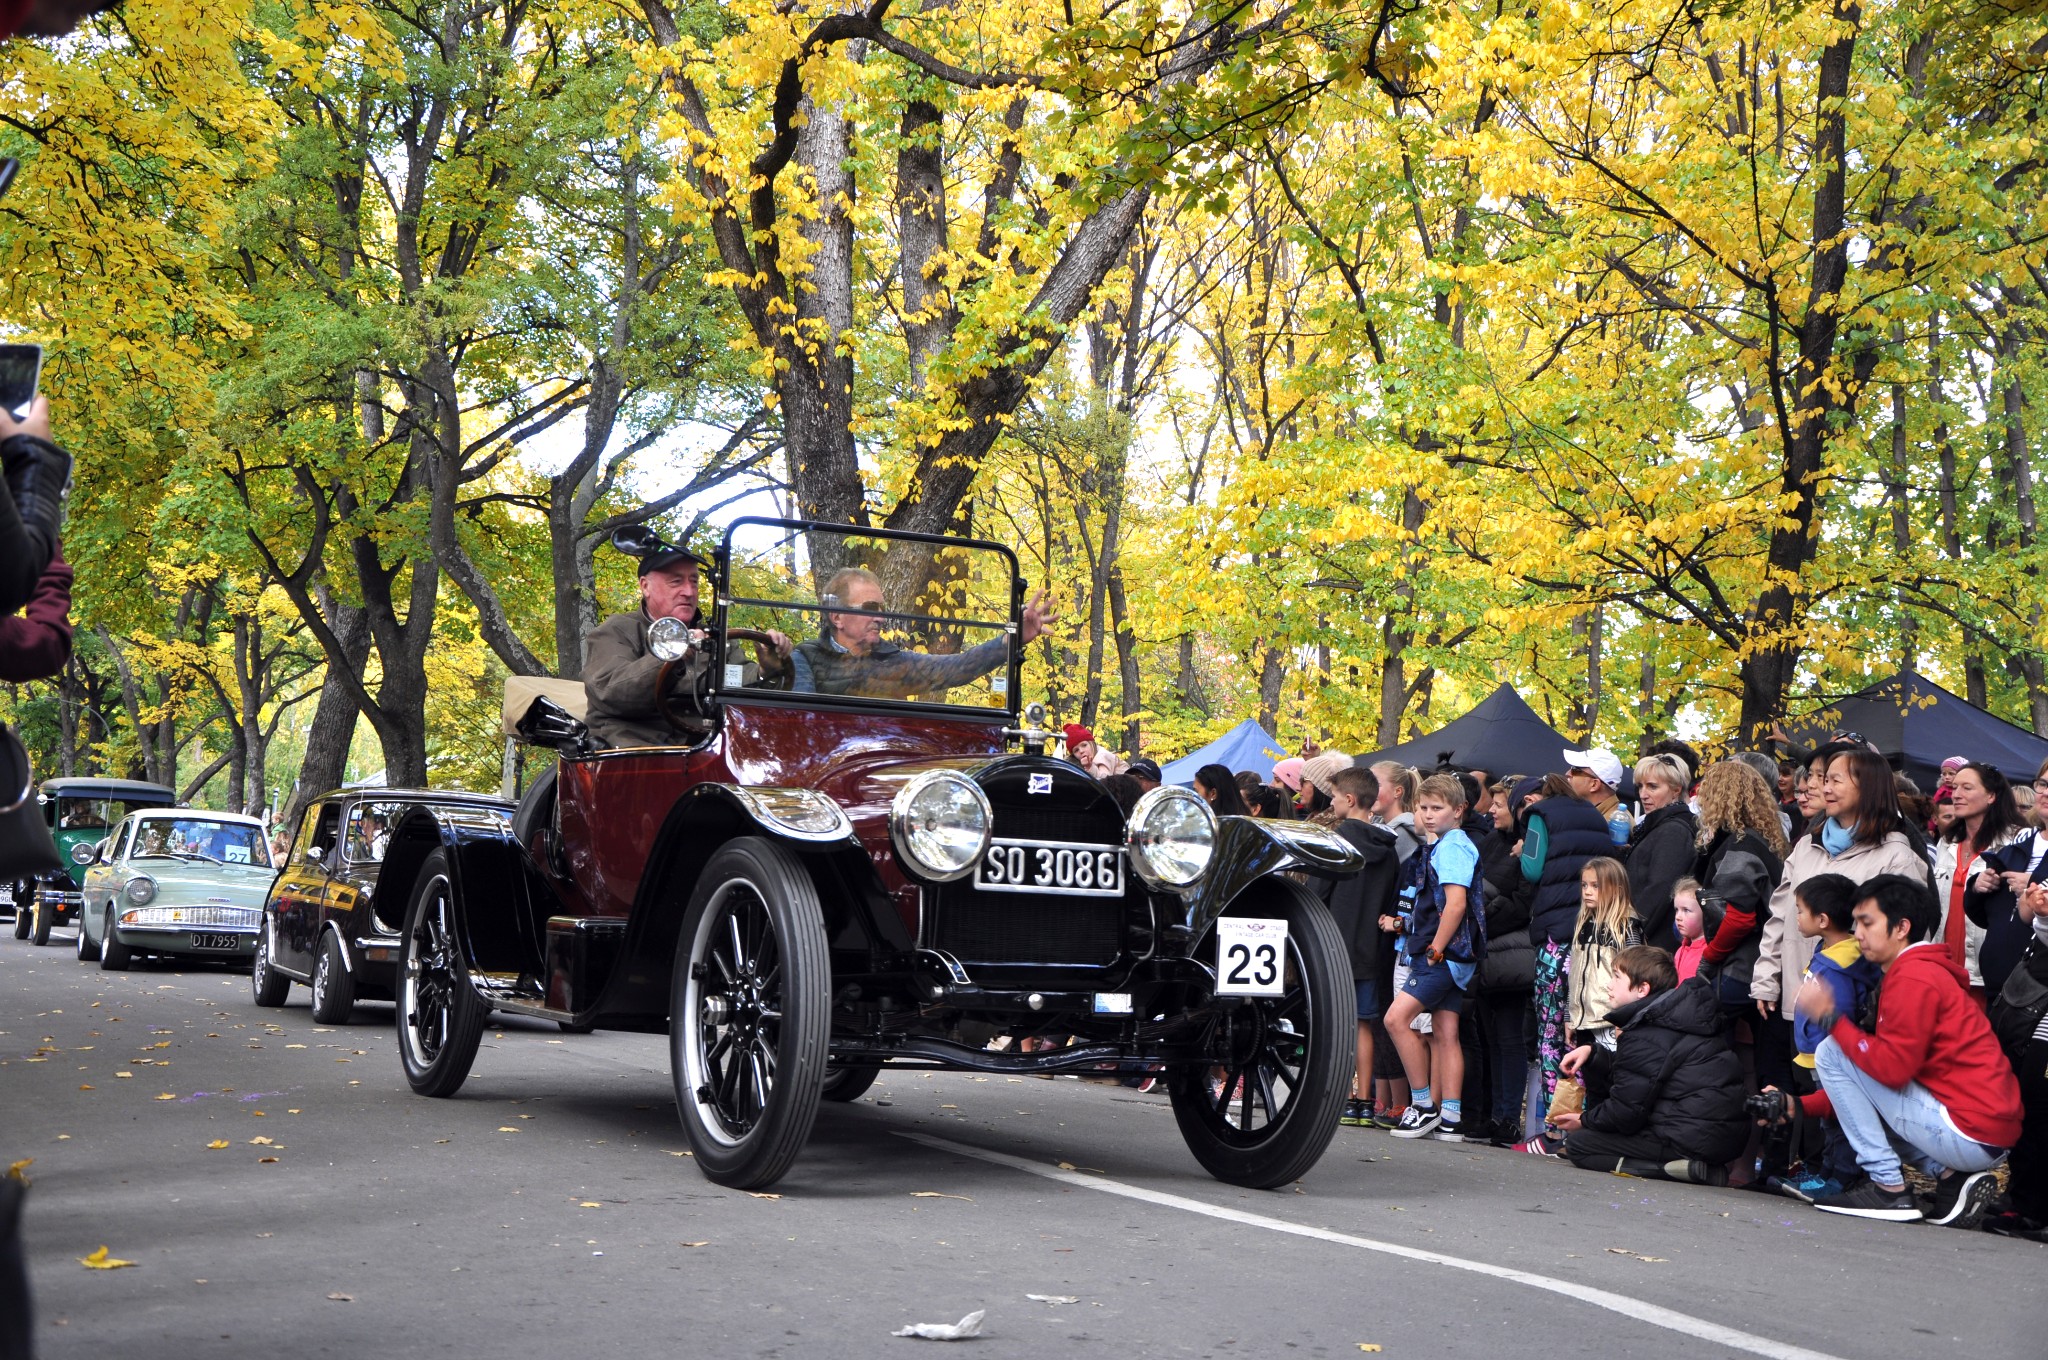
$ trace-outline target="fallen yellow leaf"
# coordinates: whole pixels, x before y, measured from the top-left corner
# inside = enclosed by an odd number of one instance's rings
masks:
[[[1358,1343],[1358,1349],[1363,1352],[1372,1353],[1380,1353],[1382,1349],[1381,1345],[1374,1343]]]
[[[91,1269],[107,1270],[135,1266],[137,1262],[111,1257],[107,1246],[103,1245],[87,1256],[80,1259],[81,1264]]]
[[[516,1133],[522,1131],[514,1126],[500,1126],[496,1131],[503,1132],[512,1132]]]
[[[926,1198],[948,1198],[960,1200],[967,1202],[973,1202],[970,1197],[939,1192],[911,1192],[911,1197]]]
[[[778,1200],[783,1197],[781,1194],[772,1192],[748,1192],[750,1196],[757,1199],[772,1200]]]
[[[267,1164],[276,1163],[280,1160],[274,1156],[259,1157],[259,1164]]]
[[[162,1093],[154,1098],[158,1101],[166,1101],[175,1100],[176,1096],[172,1093]]]
[[[263,1146],[269,1146],[273,1144],[273,1140],[267,1136],[257,1136],[247,1141],[252,1145]]]
[[[335,1301],[354,1301],[352,1295],[340,1292],[332,1292],[326,1297],[330,1300]]]
[[[1077,1170],[1076,1165],[1065,1161],[1061,1161],[1057,1163],[1058,1170],[1073,1171]]]
[[[218,1139],[210,1142],[206,1145],[209,1149],[216,1150],[227,1148],[230,1145],[228,1140],[222,1139]]]
[[[81,1084],[79,1088],[82,1091],[91,1091],[95,1089],[95,1087],[89,1084]]]
[[[706,1241],[698,1241],[680,1242],[679,1245],[686,1248],[696,1248],[706,1246],[710,1244],[708,1240]]]
[[[115,1074],[116,1077],[122,1079],[132,1078],[133,1074],[132,1071],[117,1071]]]
[[[592,1209],[597,1209],[602,1207],[602,1203],[595,1201],[585,1201],[579,1203],[579,1208]]]
[[[24,1158],[10,1164],[5,1173],[6,1178],[19,1181],[26,1181],[26,1170],[33,1162],[33,1158]]]

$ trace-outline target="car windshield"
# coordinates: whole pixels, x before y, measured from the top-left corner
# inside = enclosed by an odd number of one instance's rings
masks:
[[[270,851],[259,826],[197,817],[157,817],[145,819],[138,824],[131,858],[178,858],[263,867],[271,867]]]
[[[1016,597],[1015,558],[999,547],[958,540],[936,541],[747,518],[734,524],[727,537],[730,569],[725,598],[727,630],[777,631],[795,643],[784,686],[794,695],[946,705],[984,710],[1010,709],[1019,661],[1011,623]],[[728,651],[721,687],[731,690],[758,683],[751,644],[737,638]]]

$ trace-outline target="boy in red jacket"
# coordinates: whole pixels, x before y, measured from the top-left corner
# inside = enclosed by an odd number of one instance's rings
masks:
[[[1933,1204],[1924,1216],[1932,1223],[1975,1228],[1996,1189],[1991,1173],[2020,1135],[2021,1105],[2016,1083],[1982,1009],[1968,996],[1967,977],[1940,945],[1926,943],[1940,912],[1929,888],[1917,879],[1887,873],[1863,883],[1854,909],[1855,937],[1864,957],[1885,971],[1873,1029],[1865,1032],[1851,1017],[1837,1013],[1835,991],[1810,978],[1793,1001],[1796,1012],[1827,1031],[1815,1055],[1821,1090],[1802,1099],[1808,1115],[1834,1114],[1869,1179],[1815,1204],[1822,1211],[1892,1221],[1918,1220],[1924,1215],[1905,1185],[1894,1137],[1938,1183]]]

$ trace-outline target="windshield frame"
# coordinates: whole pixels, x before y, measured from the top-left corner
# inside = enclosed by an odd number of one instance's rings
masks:
[[[227,867],[273,870],[277,867],[270,853],[269,841],[260,823],[217,816],[203,809],[181,808],[146,809],[133,815],[134,825],[124,859],[173,859],[182,862],[198,862]],[[262,863],[219,859],[203,854],[163,852],[144,854],[140,849],[145,830],[150,821],[201,822],[248,831],[256,847],[266,858]]]
[[[727,525],[716,552],[714,605],[710,622],[712,696],[720,702],[761,703],[909,715],[921,714],[1014,724],[1021,709],[1023,647],[1016,641],[1021,638],[1025,589],[1018,558],[1008,546],[988,540],[777,517],[743,516]],[[1009,570],[1009,617],[1006,621],[946,618],[886,610],[874,611],[877,618],[893,622],[946,624],[1002,630],[1012,641],[1005,670],[1004,705],[960,705],[726,685],[723,678],[729,649],[726,637],[728,612],[734,605],[785,609],[794,614],[823,615],[826,606],[734,596],[732,589],[733,540],[736,531],[751,527],[807,534],[820,532],[862,539],[883,539],[997,553]],[[738,659],[747,660],[746,644],[739,644]]]

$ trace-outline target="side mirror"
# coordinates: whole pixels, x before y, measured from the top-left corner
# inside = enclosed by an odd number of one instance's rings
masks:
[[[302,862],[315,867],[325,867],[325,859],[319,847],[310,845],[301,855]]]
[[[629,556],[642,557],[664,546],[660,536],[644,524],[623,526],[612,531],[608,539],[613,548]]]

